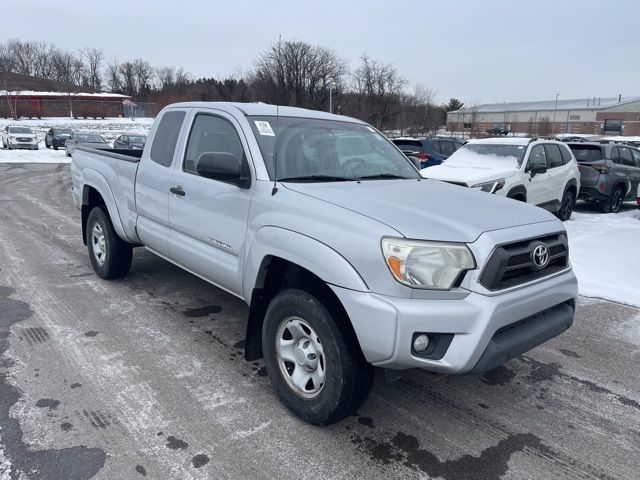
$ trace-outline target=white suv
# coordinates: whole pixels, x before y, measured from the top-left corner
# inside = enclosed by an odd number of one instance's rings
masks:
[[[468,187],[478,188],[484,191],[531,203],[555,213],[563,221],[568,220],[571,216],[578,191],[580,187],[580,172],[575,158],[566,144],[558,141],[534,138],[489,138],[491,139],[470,140],[440,165],[421,170],[422,176]]]
[[[7,126],[1,132],[0,141],[2,148],[15,149],[25,149],[38,150],[38,142],[37,137],[30,128],[19,126]]]

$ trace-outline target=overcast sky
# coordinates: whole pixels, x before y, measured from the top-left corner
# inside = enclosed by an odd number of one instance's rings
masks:
[[[440,102],[454,96],[471,103],[551,99],[558,93],[564,98],[625,95],[640,95],[640,0],[481,0],[398,0],[388,1],[366,0],[243,0],[231,1],[197,0],[113,0],[98,2],[83,0],[17,0],[0,14],[16,17],[0,19],[0,40],[15,38],[50,42],[72,51],[89,45],[103,49],[108,59],[114,56],[121,60],[143,57],[156,66],[168,65],[182,66],[195,76],[223,76],[250,68],[256,56],[281,35],[286,39],[297,39],[331,48],[355,67],[364,51],[374,59],[392,63],[411,83],[420,82],[434,90]]]

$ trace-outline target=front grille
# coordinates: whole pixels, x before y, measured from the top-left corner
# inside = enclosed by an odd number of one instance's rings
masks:
[[[480,283],[489,290],[494,291],[501,290],[513,287],[548,276],[566,269],[568,265],[568,244],[566,234],[562,233],[548,236],[535,238],[509,244],[498,246],[488,260],[480,277]],[[534,261],[533,251],[536,247],[544,244],[548,249],[548,263],[542,268],[538,267]]]

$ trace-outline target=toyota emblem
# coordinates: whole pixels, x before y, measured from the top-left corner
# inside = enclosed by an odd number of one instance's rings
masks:
[[[532,256],[532,260],[536,267],[540,269],[545,268],[549,261],[549,251],[547,246],[540,244],[533,249]]]

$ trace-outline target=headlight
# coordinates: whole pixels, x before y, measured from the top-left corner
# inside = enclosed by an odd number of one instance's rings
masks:
[[[458,243],[451,243],[411,240],[396,238],[382,238],[382,249],[385,261],[393,276],[400,282],[413,288],[448,290],[454,285],[462,272],[477,268],[472,254],[466,245]]]
[[[474,185],[470,188],[479,188],[485,192],[494,193],[499,190],[503,188],[505,184],[505,179],[499,179],[494,181],[486,182]]]

